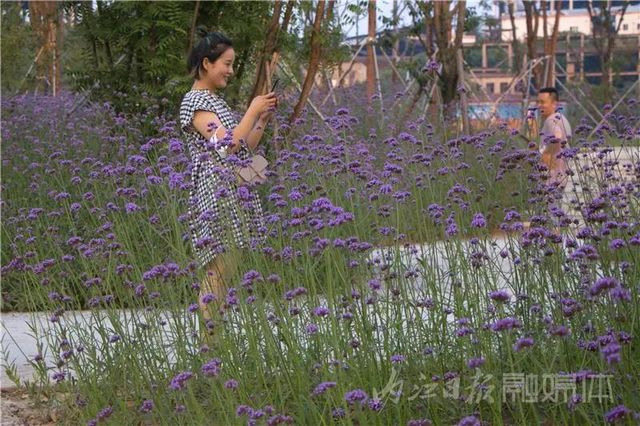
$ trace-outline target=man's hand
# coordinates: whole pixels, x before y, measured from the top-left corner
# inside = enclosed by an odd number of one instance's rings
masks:
[[[553,158],[551,153],[543,153],[542,156],[542,161],[547,167],[550,171],[552,168],[552,166]]]

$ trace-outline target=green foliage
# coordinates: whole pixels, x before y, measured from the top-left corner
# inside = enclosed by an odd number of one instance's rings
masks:
[[[98,2],[94,11],[88,2],[66,2],[65,7],[79,17],[79,24],[71,29],[69,38],[75,42],[64,72],[68,85],[75,90],[91,89],[91,98],[110,101],[118,111],[139,112],[148,108],[149,99],[159,100],[165,111],[176,113],[182,96],[193,83],[186,69],[190,34],[196,2]],[[205,25],[211,30],[223,32],[232,40],[236,54],[235,76],[225,90],[224,96],[232,107],[243,105],[252,89],[259,57],[271,18],[273,4],[269,2],[200,2],[196,25]],[[303,2],[296,5],[297,11],[292,17],[288,32],[279,34],[278,43],[284,61],[290,64],[304,64],[309,56],[310,19],[315,9],[311,3]],[[332,22],[324,21],[321,46],[339,46],[343,37],[338,21],[339,17],[335,13]],[[323,50],[321,66],[330,66],[346,60],[349,53],[347,47]]]
[[[138,99],[139,95],[145,92],[153,94],[157,97],[170,97],[189,82],[183,77],[184,61],[183,57],[187,48],[189,12],[186,6],[175,2],[116,2],[107,5],[99,2],[96,11],[87,10],[85,3],[79,6],[83,12],[81,23],[75,29],[83,42],[81,49],[80,60],[71,65],[69,71],[73,78],[73,88],[79,90],[91,87],[96,81],[100,82],[99,87],[93,90],[92,95],[97,98],[112,100],[117,108],[130,109],[120,99],[125,97],[113,99],[120,94],[127,93],[132,105],[138,104],[143,108]]]
[[[482,65],[482,56],[481,45],[477,44],[476,46],[465,47],[463,50],[463,58],[471,67],[476,68],[480,68]]]
[[[26,77],[30,66],[33,62],[37,53],[35,40],[33,39],[30,25],[22,19],[21,12],[21,4],[17,2],[4,2],[0,3],[1,11],[2,33],[1,40],[1,86],[3,94],[14,93],[19,89],[23,79],[26,87],[33,78],[33,72],[30,77]]]
[[[475,7],[469,7],[465,9],[464,32],[469,33],[475,33],[479,31],[482,20],[480,16],[478,15]]]
[[[80,24],[72,30],[80,44],[77,60],[70,65],[67,71],[73,89],[83,90],[99,84],[91,90],[93,98],[111,101],[117,110],[133,111],[144,110],[149,104],[142,101],[147,95],[154,99],[163,99],[167,108],[176,108],[182,96],[193,83],[186,69],[190,33],[195,7],[195,2],[98,2],[95,11],[86,2],[73,2],[66,5],[80,15]],[[231,103],[242,101],[242,88],[247,86],[246,81],[253,78],[251,72],[255,53],[262,45],[272,5],[267,2],[201,2],[198,14],[197,25],[205,24],[209,29],[223,32],[233,41],[236,52],[236,77],[225,91]]]
[[[337,66],[341,63],[349,60],[351,55],[350,48],[346,45],[342,45],[343,35],[338,27],[326,25],[320,34],[321,58],[321,68],[331,68]],[[308,27],[304,32],[303,38],[298,40],[295,51],[290,55],[292,58],[299,55],[302,57],[309,57],[311,53],[311,38],[312,28]],[[300,61],[290,62],[293,63]]]

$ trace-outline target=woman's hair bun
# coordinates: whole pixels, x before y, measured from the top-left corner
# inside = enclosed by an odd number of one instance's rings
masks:
[[[208,31],[206,26],[200,25],[196,27],[196,35],[199,40],[195,41],[187,60],[187,70],[198,80],[202,65],[203,58],[207,58],[211,63],[215,61],[229,48],[233,46],[231,40],[222,33],[215,31]]]
[[[208,35],[208,31],[205,25],[199,25],[196,29],[196,35],[200,38],[204,38]]]

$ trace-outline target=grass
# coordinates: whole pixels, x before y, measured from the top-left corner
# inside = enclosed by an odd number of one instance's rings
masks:
[[[187,235],[188,159],[172,121],[165,117],[121,117],[105,106],[89,106],[64,124],[61,113],[73,99],[15,99],[3,100],[2,310],[45,310],[52,315],[42,338],[59,351],[57,365],[44,365],[52,387],[69,395],[63,404],[71,422],[222,424],[250,423],[345,424],[472,424],[476,421],[504,424],[604,422],[618,416],[630,425],[640,406],[636,393],[640,355],[635,339],[638,314],[638,186],[637,175],[625,183],[609,173],[617,167],[605,161],[595,162],[597,181],[581,182],[593,192],[583,193],[580,205],[558,204],[544,182],[536,152],[528,151],[505,127],[474,135],[451,134],[418,118],[395,130],[393,110],[382,120],[355,104],[330,115],[330,129],[305,115],[285,142],[287,148],[269,155],[276,174],[260,189],[269,228],[266,249],[241,253],[240,268],[226,297],[227,317],[213,322],[218,339],[211,347],[202,346],[198,336],[204,324],[199,309],[192,312],[203,271],[197,269]],[[542,401],[543,390],[552,382],[574,384],[580,397]],[[597,402],[583,385],[597,385],[600,375],[608,377],[613,395]],[[539,392],[514,392],[514,398],[502,398],[506,380],[513,380],[517,389],[531,389],[536,379]],[[579,146],[605,146],[602,131],[591,141],[576,141]],[[494,229],[517,230],[494,242]],[[89,314],[77,321],[70,310],[89,309]],[[132,309],[135,315],[123,317],[120,309]],[[323,382],[325,391],[313,392]]]

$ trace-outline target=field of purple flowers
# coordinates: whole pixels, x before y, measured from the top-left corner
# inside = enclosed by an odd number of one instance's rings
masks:
[[[2,310],[49,311],[50,332],[43,336],[57,352],[55,364],[47,364],[42,354],[33,354],[33,362],[48,385],[69,396],[61,401],[70,423],[157,424],[524,424],[637,423],[640,418],[640,351],[637,342],[640,278],[640,158],[624,163],[611,158],[607,140],[623,145],[637,144],[638,116],[614,116],[589,139],[592,128],[583,123],[576,125],[574,143],[562,153],[573,165],[575,194],[563,194],[547,184],[538,153],[522,144],[513,131],[500,126],[469,136],[418,117],[396,128],[401,114],[391,110],[385,120],[366,108],[334,108],[322,122],[309,112],[283,137],[277,136],[268,147],[272,175],[261,191],[269,229],[266,247],[241,254],[240,269],[224,301],[226,316],[204,324],[197,302],[202,277],[191,252],[187,222],[190,162],[173,117],[161,116],[153,105],[142,116],[117,115],[108,104],[83,106],[70,115],[76,96],[54,98],[25,96],[2,99]],[[198,331],[204,327],[213,328],[218,337],[214,345],[201,344]],[[76,310],[90,311],[83,322],[70,319]]]

